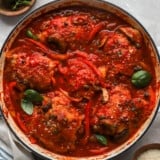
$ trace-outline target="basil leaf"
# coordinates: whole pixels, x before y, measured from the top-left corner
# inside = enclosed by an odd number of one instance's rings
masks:
[[[41,103],[43,99],[42,95],[36,91],[32,89],[29,89],[25,91],[24,94],[24,99],[25,99],[34,103]]]
[[[107,141],[106,137],[102,135],[95,134],[95,136],[98,142],[105,146],[106,146],[108,142]]]
[[[37,35],[33,34],[31,30],[28,29],[26,32],[26,36],[32,39],[37,40],[38,40],[38,39]]]
[[[152,77],[150,73],[149,72],[144,70],[142,70],[135,72],[132,76],[131,81],[134,86],[138,88],[143,88],[147,86],[148,86],[151,81]]]
[[[25,99],[22,99],[21,102],[21,107],[26,114],[31,115],[32,115],[33,111],[33,106],[32,102],[29,101]]]

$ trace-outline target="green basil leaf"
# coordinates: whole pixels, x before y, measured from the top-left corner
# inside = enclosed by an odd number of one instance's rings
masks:
[[[108,142],[107,141],[106,137],[102,135],[95,134],[95,136],[98,142],[105,146],[106,146]]]
[[[32,115],[33,111],[33,106],[32,102],[29,101],[25,99],[22,99],[21,102],[21,107],[26,114],[31,115]]]
[[[32,89],[29,89],[25,91],[24,94],[24,99],[25,99],[31,102],[36,103],[41,103],[43,99],[42,95],[36,91]]]
[[[136,87],[139,88],[143,88],[147,86],[148,86],[151,81],[152,77],[150,73],[149,72],[144,70],[139,70],[141,71],[138,71],[134,73],[133,74],[131,80],[132,84]]]
[[[38,39],[37,35],[33,34],[31,30],[29,28],[26,32],[26,36],[32,39],[37,40],[38,40]]]

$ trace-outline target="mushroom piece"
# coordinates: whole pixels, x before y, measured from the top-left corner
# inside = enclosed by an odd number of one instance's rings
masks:
[[[100,121],[100,125],[105,135],[114,135],[116,131],[116,125],[113,123],[115,122],[113,122],[109,119],[103,119],[101,120]]]
[[[123,34],[134,44],[136,48],[141,48],[142,38],[142,36],[138,30],[134,28],[125,26],[122,26],[118,28],[118,32],[119,31]]]
[[[49,35],[47,39],[47,44],[48,42],[49,47],[56,49],[58,49],[61,53],[65,53],[67,49],[67,44],[63,38],[62,39],[61,35],[57,34],[51,34],[53,35]]]
[[[107,103],[107,102],[109,99],[109,94],[106,88],[102,88],[101,91],[102,89],[102,101],[103,103]]]
[[[129,129],[127,125],[123,123],[119,123],[121,124],[117,125],[116,132],[112,137],[112,139],[116,142],[122,142],[123,141],[128,137],[129,133]]]

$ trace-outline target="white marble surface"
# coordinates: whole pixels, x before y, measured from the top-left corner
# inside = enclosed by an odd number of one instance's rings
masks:
[[[113,3],[127,11],[131,14],[142,23],[142,24],[147,30],[150,34],[158,47],[160,47],[160,0],[107,0],[112,3]],[[160,118],[160,112],[156,117],[156,118],[153,124],[148,131],[138,143],[137,143],[131,148],[127,151],[121,155],[111,160],[131,160],[134,152],[136,149],[145,144],[150,143],[160,142],[160,135],[159,137],[160,129],[160,124],[159,126]],[[10,32],[14,27],[18,21],[22,19],[25,15],[42,5],[51,1],[52,0],[37,0],[37,1],[33,8],[27,13],[23,15],[16,17],[8,17],[0,15],[0,50],[5,40]]]

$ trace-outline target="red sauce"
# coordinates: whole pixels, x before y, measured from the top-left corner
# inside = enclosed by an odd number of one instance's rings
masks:
[[[90,156],[104,153],[114,149],[127,140],[133,135],[144,122],[151,113],[155,103],[155,94],[153,90],[155,89],[155,74],[149,50],[145,44],[141,33],[135,28],[131,26],[118,17],[108,12],[91,8],[86,8],[82,9],[74,7],[64,9],[49,13],[34,20],[19,33],[10,50],[6,55],[6,59],[4,75],[4,81],[5,101],[8,108],[16,123],[31,141],[32,143],[36,143],[49,150],[59,154],[78,157],[85,156]],[[33,114],[29,115],[21,108],[21,101],[24,97],[24,92],[28,89],[32,89],[38,92],[43,97],[43,101],[38,104],[34,104]],[[139,70],[145,70],[152,75],[152,80],[146,87],[140,88],[135,87],[131,82],[132,74]],[[35,37],[27,37],[26,32],[28,29]],[[100,141],[96,136],[102,136]]]

